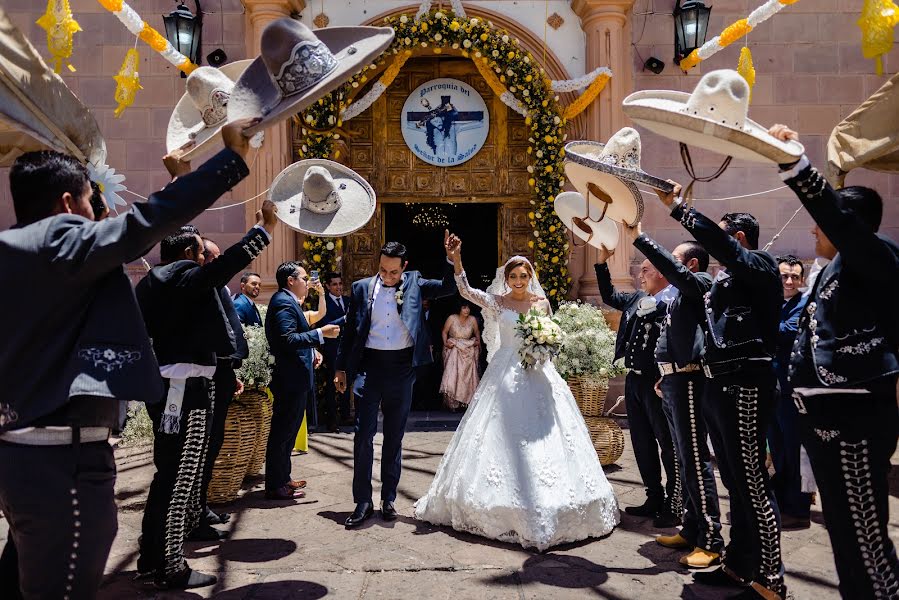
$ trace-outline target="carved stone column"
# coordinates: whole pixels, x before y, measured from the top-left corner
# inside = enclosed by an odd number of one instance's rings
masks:
[[[292,150],[289,124],[285,122],[266,130],[264,144],[258,151],[251,149],[248,155],[250,174],[237,189],[236,197],[250,198],[265,192],[279,172],[292,162]],[[302,11],[305,7],[305,0],[242,0],[247,12],[246,45],[248,57],[259,56],[261,35],[266,26],[273,21]],[[277,227],[271,246],[253,262],[252,268],[260,273],[263,281],[261,299],[268,299],[277,288],[275,281],[275,271],[280,263],[297,258],[297,234],[282,224]],[[244,205],[247,229],[256,222],[255,214],[265,199],[265,194]]]
[[[586,73],[600,66],[608,66],[614,74],[595,102],[586,109],[587,139],[604,141],[628,123],[621,108],[622,101],[632,90],[631,34],[629,16],[634,0],[573,0],[572,9],[580,17],[582,28],[586,34]],[[615,254],[609,262],[613,282],[619,289],[633,289],[633,280],[629,270],[634,251],[632,244],[633,238],[624,227],[619,225],[620,240]],[[578,257],[583,263],[578,295],[582,300],[600,299],[593,268],[599,251],[590,245]]]

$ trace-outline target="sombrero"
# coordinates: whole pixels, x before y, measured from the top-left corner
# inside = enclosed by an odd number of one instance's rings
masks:
[[[224,65],[220,68],[204,66],[195,69],[186,80],[186,91],[176,105],[169,122],[166,137],[167,152],[171,152],[191,141],[196,144],[182,155],[182,160],[188,160],[193,156],[215,147],[221,138],[219,134],[223,125],[227,122],[227,108],[235,81],[253,61],[243,60]]]
[[[565,174],[578,192],[587,197],[596,194],[591,186],[596,186],[612,200],[605,213],[607,217],[633,227],[642,217],[644,206],[642,196],[634,183],[640,183],[668,192],[674,187],[668,182],[643,171],[640,165],[641,153],[641,140],[638,132],[633,128],[625,127],[614,134],[605,144],[593,141],[573,141],[565,145]]]
[[[606,207],[611,206],[591,197],[589,201],[586,197],[578,192],[562,192],[556,196],[554,203],[555,212],[566,227],[587,244],[597,247],[604,246],[610,250],[614,250],[619,240],[618,224],[606,216]]]
[[[804,148],[798,141],[781,141],[768,134],[766,128],[748,118],[749,85],[737,71],[724,69],[710,72],[703,76],[691,94],[677,91],[646,90],[632,93],[622,103],[625,114],[638,124],[658,134],[689,146],[695,146],[727,156],[757,162],[793,163],[803,156]]]
[[[313,31],[302,23],[290,18],[281,18],[269,24],[261,34],[261,56],[257,57],[236,82],[228,107],[228,120],[260,117],[262,121],[247,130],[247,134],[253,134],[294,115],[343,84],[362,68],[367,66],[391,44],[395,35],[393,28],[364,26],[323,28]]]
[[[369,183],[353,170],[336,162],[324,159],[308,159],[291,164],[276,177],[267,197],[278,206],[277,217],[292,229],[308,235],[331,237],[345,236],[364,227],[373,216],[376,205],[376,195]]]

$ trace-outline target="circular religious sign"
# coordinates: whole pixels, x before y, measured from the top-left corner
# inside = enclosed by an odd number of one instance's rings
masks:
[[[461,164],[471,159],[481,148],[486,141],[489,130],[489,114],[485,101],[476,90],[464,82],[454,79],[443,78],[431,80],[415,89],[405,102],[402,111],[402,131],[405,142],[415,155],[427,163],[439,166],[452,166]]]

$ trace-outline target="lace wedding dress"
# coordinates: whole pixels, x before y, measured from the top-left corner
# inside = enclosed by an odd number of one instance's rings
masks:
[[[482,307],[485,320],[485,341],[493,356],[474,397],[446,451],[427,494],[415,503],[415,518],[540,551],[556,545],[609,534],[619,522],[618,502],[603,472],[585,424],[568,387],[550,362],[527,370],[520,365],[515,327],[519,312],[502,306],[502,298],[470,287],[464,274],[456,277],[460,295]],[[493,347],[495,334],[500,342]]]

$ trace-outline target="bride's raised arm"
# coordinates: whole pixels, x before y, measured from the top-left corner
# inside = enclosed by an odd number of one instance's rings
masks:
[[[496,301],[493,295],[478,289],[472,287],[469,283],[462,264],[461,255],[461,242],[453,252],[452,257],[454,266],[455,278],[459,294],[464,298],[472,302],[482,308],[492,310],[496,308]]]

